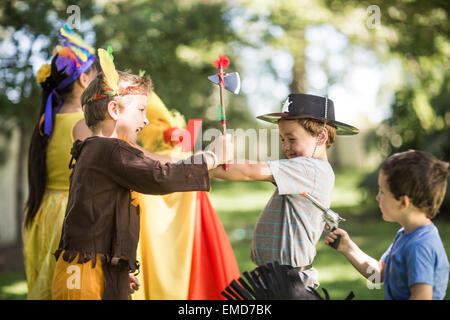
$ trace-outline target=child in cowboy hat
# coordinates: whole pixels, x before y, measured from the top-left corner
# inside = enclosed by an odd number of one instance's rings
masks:
[[[259,218],[254,230],[251,252],[252,261],[259,266],[271,262],[277,262],[297,268],[303,283],[308,286],[318,287],[318,272],[311,266],[316,253],[315,247],[325,227],[321,211],[302,196],[302,192],[308,192],[326,206],[330,205],[334,181],[334,173],[327,159],[326,149],[332,145],[336,134],[351,135],[360,132],[357,128],[335,120],[333,102],[327,98],[306,94],[290,94],[285,102],[281,113],[274,113],[257,116],[258,119],[278,124],[283,150],[287,158],[275,161],[238,164],[230,164],[228,172],[219,167],[210,172],[211,177],[229,180],[254,181],[268,181],[276,184],[277,188]]]

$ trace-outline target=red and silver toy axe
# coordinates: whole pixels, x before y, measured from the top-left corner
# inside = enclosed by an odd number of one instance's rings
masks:
[[[224,73],[224,70],[228,68],[229,63],[229,59],[224,55],[220,55],[218,59],[214,61],[214,65],[219,69],[219,73],[208,77],[209,80],[219,86],[220,90],[220,119],[222,127],[222,133],[225,134],[226,132],[226,117],[224,99],[224,94],[223,89],[226,89],[234,94],[238,94],[240,90],[240,78],[238,72],[228,73]],[[224,169],[227,170],[228,169],[228,165],[224,163]]]

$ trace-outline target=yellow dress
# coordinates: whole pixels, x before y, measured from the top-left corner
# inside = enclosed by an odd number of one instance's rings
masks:
[[[74,140],[72,135],[74,126],[83,118],[83,112],[56,114],[54,129],[47,148],[46,162],[48,179],[44,196],[40,207],[30,227],[23,230],[23,249],[28,289],[27,299],[38,300],[52,299],[52,282],[56,263],[56,259],[53,255],[58,246],[68,198],[70,171],[68,167],[71,157],[70,153]]]

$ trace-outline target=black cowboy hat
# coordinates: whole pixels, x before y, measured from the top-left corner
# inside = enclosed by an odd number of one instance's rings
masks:
[[[277,124],[280,119],[300,119],[298,118],[318,120],[336,128],[336,134],[341,135],[353,135],[359,133],[359,129],[352,126],[335,120],[334,106],[333,101],[327,98],[308,94],[290,94],[284,104],[281,113],[270,113],[256,117],[261,120]]]

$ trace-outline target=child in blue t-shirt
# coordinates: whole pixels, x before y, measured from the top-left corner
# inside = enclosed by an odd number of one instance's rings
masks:
[[[393,242],[379,261],[367,255],[351,240],[346,231],[339,229],[329,233],[325,242],[330,245],[340,235],[341,239],[337,250],[343,254],[361,274],[373,282],[384,282],[385,299],[396,300],[417,299],[421,300],[430,299],[444,299],[448,282],[450,268],[446,252],[437,228],[431,221],[436,216],[444,198],[446,190],[449,164],[437,159],[427,152],[410,150],[392,155],[380,167],[378,180],[379,188],[377,199],[384,220],[388,222],[398,222],[402,227],[395,237]]]

